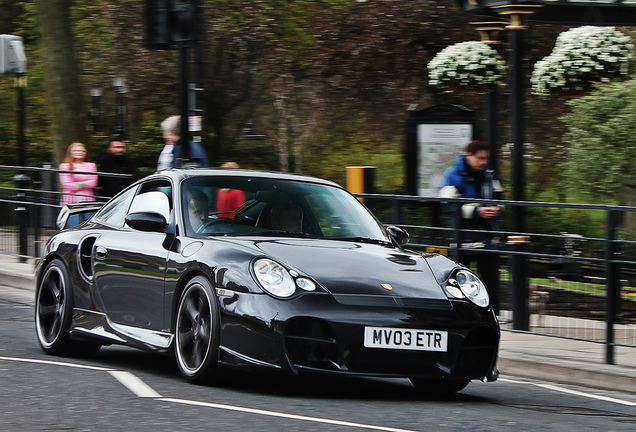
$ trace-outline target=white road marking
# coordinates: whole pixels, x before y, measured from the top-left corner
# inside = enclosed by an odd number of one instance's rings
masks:
[[[115,369],[48,360],[8,357],[0,356],[0,360],[52,365],[107,372],[138,397],[155,398],[162,401],[197,406],[255,414],[320,423],[390,432],[418,432],[411,430],[365,424],[315,417],[290,414],[244,407],[195,401],[172,398],[165,398],[132,373]],[[636,402],[569,389],[551,384],[502,378],[497,381],[502,382],[537,386],[545,389],[628,406],[636,406]]]
[[[5,360],[22,362],[40,364],[45,364],[59,366],[70,367],[80,369],[84,369],[107,372],[115,378],[122,384],[136,395],[139,397],[161,398],[161,395],[133,374],[125,371],[119,371],[114,369],[63,362],[46,360],[6,357],[0,356],[0,360]]]
[[[155,398],[162,401],[227,410],[291,419],[343,426],[355,427],[365,429],[389,432],[418,432],[411,430],[365,424],[322,418],[290,414],[244,407],[186,400],[173,398],[164,398],[157,392],[136,376],[130,372],[117,370],[110,368],[97,367],[56,361],[33,359],[5,357],[0,356],[0,360],[4,360],[61,366],[107,372],[123,385],[131,391],[138,397]]]
[[[21,358],[6,357],[0,356],[0,360],[4,360],[21,362],[32,363],[53,365],[69,367],[99,371],[110,371],[114,369],[93,366],[76,364],[72,363],[44,360]]]
[[[620,404],[628,406],[636,406],[636,402],[604,396],[570,389],[551,384],[547,384],[538,382],[522,381],[510,379],[503,378],[499,378],[498,381],[519,384],[529,384],[544,388],[550,390],[584,397],[594,399]]]
[[[537,383],[537,386],[552,390],[570,394],[589,398],[596,399],[619,404],[630,406],[636,406],[636,402],[634,402],[605,396],[592,394],[569,389],[559,387],[554,385]]]
[[[388,427],[364,424],[330,419],[282,413],[273,411],[264,410],[228,405],[211,403],[171,398],[161,398],[162,401],[212,408],[255,414],[298,420],[329,424],[341,426],[347,426],[375,430],[391,432],[416,432],[418,431]]]
[[[156,398],[161,398],[162,396],[152,388],[132,373],[125,371],[111,370],[107,371],[122,384],[134,393],[137,397]]]

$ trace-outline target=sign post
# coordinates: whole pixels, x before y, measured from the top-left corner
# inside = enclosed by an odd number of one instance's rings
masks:
[[[406,143],[406,193],[410,195],[431,196],[437,196],[438,189],[445,169],[452,165],[456,157],[463,152],[466,145],[472,140],[474,125],[474,112],[462,106],[441,104],[422,109],[410,108],[407,120]]]

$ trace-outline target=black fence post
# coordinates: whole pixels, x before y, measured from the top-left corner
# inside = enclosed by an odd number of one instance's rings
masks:
[[[17,201],[23,202],[16,204],[15,210],[18,223],[19,237],[19,248],[20,262],[26,262],[28,254],[28,231],[29,227],[28,206],[26,205],[27,195],[25,190],[29,187],[29,176],[25,174],[18,174],[13,177],[17,188],[16,195]]]
[[[40,191],[42,190],[42,172],[36,171],[34,173],[33,190],[33,205],[30,205],[30,210],[33,232],[33,241],[34,247],[33,256],[38,257],[40,256],[40,240],[42,216],[41,206],[39,204],[41,201]]]
[[[55,172],[55,166],[51,163],[45,163],[41,166],[46,169],[43,172],[41,186],[41,191],[56,192],[58,188],[57,185],[57,176]],[[54,207],[46,206],[42,209],[42,216],[40,223],[46,228],[56,227],[56,223],[57,213]],[[60,204],[60,197],[56,194],[47,193],[41,196],[41,202],[48,204]]]
[[[608,210],[606,224],[606,249],[605,253],[606,267],[606,362],[608,364],[614,364],[614,325],[617,314],[620,291],[618,284],[618,276],[615,262],[616,244],[614,240],[615,236],[615,215],[613,210]]]
[[[453,237],[455,245],[455,260],[458,262],[462,262],[462,253],[461,251],[463,239],[463,233],[461,228],[462,220],[461,207],[461,203],[457,202],[451,204],[453,207],[452,217],[453,219]]]
[[[442,207],[440,202],[434,202],[430,203],[432,211],[431,216],[431,226],[436,227],[442,227]],[[437,230],[432,230],[432,233],[430,241],[432,245],[442,245],[444,236]]]
[[[513,330],[529,331],[529,291],[526,261],[527,244],[529,240],[527,236],[522,235],[516,236],[508,236],[507,244],[513,253],[510,259],[511,265],[511,280],[512,284],[511,288],[512,298]]]
[[[393,198],[391,199],[392,211],[392,224],[398,225],[402,223],[402,215],[401,202],[399,198]]]

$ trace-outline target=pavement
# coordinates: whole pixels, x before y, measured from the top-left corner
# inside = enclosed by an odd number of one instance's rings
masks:
[[[614,356],[614,364],[606,364],[606,349],[605,344],[506,330],[507,325],[503,324],[499,355],[498,366],[502,378],[519,377],[586,387],[602,390],[618,391],[636,394],[636,348],[622,347],[615,347]],[[31,260],[22,263],[17,257],[0,254],[0,296],[23,304],[34,305],[34,274],[35,262]]]

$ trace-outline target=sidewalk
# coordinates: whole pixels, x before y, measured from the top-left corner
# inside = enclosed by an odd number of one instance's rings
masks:
[[[502,331],[498,365],[502,378],[512,376],[542,380],[606,390],[613,390],[636,394],[636,348],[616,347],[614,357],[615,365],[605,365],[605,346],[601,344],[560,338],[508,331]],[[34,261],[22,263],[16,258],[0,254],[0,295],[21,303],[32,305],[34,300]]]

